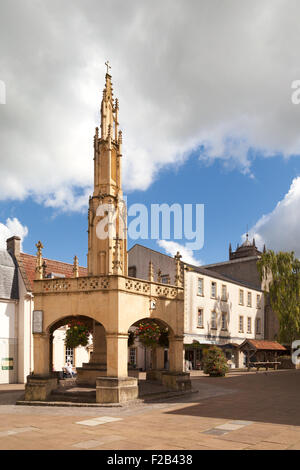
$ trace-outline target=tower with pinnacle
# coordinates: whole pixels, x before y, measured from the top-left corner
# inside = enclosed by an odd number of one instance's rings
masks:
[[[122,191],[122,133],[119,129],[118,115],[119,109],[118,99],[114,99],[111,77],[107,70],[100,112],[101,117],[100,128],[96,127],[94,139],[94,192],[89,201],[88,222],[88,275],[108,275],[112,274],[127,275],[127,242],[126,207]]]

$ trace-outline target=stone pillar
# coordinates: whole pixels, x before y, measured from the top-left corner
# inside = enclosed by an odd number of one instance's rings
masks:
[[[49,376],[50,370],[49,371],[50,357],[50,339],[49,334],[45,333],[33,333],[34,351],[34,375],[45,376]]]
[[[25,401],[43,401],[47,400],[52,391],[57,388],[58,383],[58,379],[52,376],[52,369],[50,372],[50,336],[46,333],[33,333],[34,343],[34,370],[33,375],[29,375],[27,378],[27,382],[25,386]]]
[[[107,344],[107,377],[128,377],[128,333],[124,334],[106,334]]]
[[[106,333],[104,327],[100,324],[94,321],[93,336],[93,351],[89,363],[83,363],[81,367],[76,367],[77,375],[76,384],[83,386],[96,386],[96,378],[102,376],[106,376],[106,351],[107,347],[106,342]]]
[[[168,372],[162,372],[162,383],[167,387],[172,390],[181,391],[188,391],[191,389],[191,385],[190,374],[185,372],[184,371],[183,361],[184,357],[183,336],[170,336],[169,339],[169,362],[170,366]]]
[[[183,343],[183,336],[174,336],[169,338],[169,364],[170,364],[169,368],[170,372],[182,372],[184,371],[183,362],[183,356],[184,352]]]
[[[146,380],[154,380],[161,381],[162,379],[162,374],[164,371],[164,349],[165,348],[157,346],[159,347],[152,347],[152,370],[147,371],[146,376]]]
[[[93,351],[91,355],[90,363],[96,363],[106,365],[106,356],[107,352],[106,351],[107,347],[106,342],[106,335],[104,327],[100,324],[97,324],[95,321],[94,325],[93,338]]]
[[[138,397],[138,390],[137,379],[132,377],[128,377],[128,333],[109,333],[106,335],[107,345],[107,377],[98,377],[96,380],[96,403],[120,403],[135,399]]]
[[[154,347],[152,350],[152,368],[155,369],[164,369],[164,349],[165,348],[157,346],[159,347]]]

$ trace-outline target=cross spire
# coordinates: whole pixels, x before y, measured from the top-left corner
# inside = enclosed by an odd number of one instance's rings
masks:
[[[107,68],[107,74],[109,74],[109,69],[111,69],[111,65],[110,67],[109,62],[108,59],[105,63],[105,64]]]

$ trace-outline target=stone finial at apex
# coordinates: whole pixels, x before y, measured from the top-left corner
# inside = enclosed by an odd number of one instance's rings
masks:
[[[79,267],[78,258],[75,254],[73,264],[73,275],[75,278],[79,277]]]
[[[36,246],[38,251],[37,252],[36,264],[35,275],[35,279],[38,280],[43,279],[43,270],[44,272],[43,266],[42,249],[44,248],[42,243],[40,242],[42,241],[38,241],[38,243],[34,246]]]
[[[150,261],[149,264],[148,279],[151,282],[155,281],[154,280],[154,269],[152,261]]]
[[[182,283],[181,268],[181,261],[182,256],[179,251],[178,251],[174,257],[175,261],[175,285],[179,287],[182,287]]]
[[[105,63],[105,64],[107,68],[107,72],[105,73],[109,74],[109,69],[111,69],[111,65],[110,67],[108,59]]]

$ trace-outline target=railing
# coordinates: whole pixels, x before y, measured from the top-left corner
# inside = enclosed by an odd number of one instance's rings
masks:
[[[183,289],[176,286],[169,285],[116,275],[109,276],[92,276],[73,278],[65,278],[43,279],[34,282],[34,295],[41,294],[88,292],[99,291],[120,290],[153,297],[173,299],[177,298],[179,292],[183,292]]]

